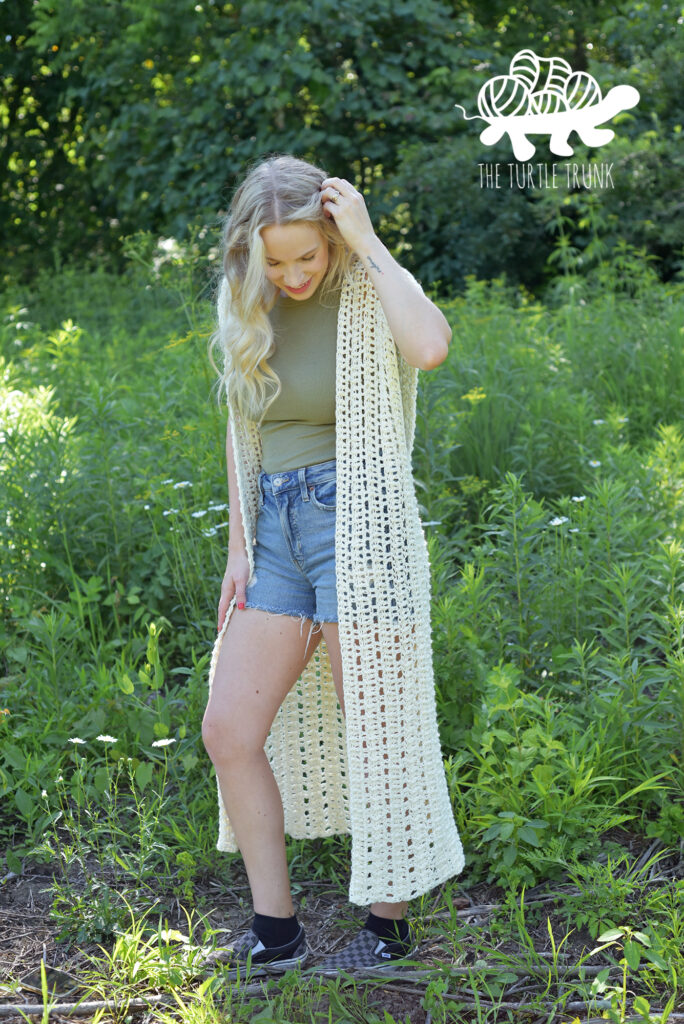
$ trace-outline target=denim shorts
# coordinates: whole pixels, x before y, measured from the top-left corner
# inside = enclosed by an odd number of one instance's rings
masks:
[[[276,613],[311,619],[315,623],[338,621],[335,558],[336,459],[279,473],[268,474],[263,471],[259,474],[259,510],[256,524],[254,553],[254,572],[246,590],[245,606]]]

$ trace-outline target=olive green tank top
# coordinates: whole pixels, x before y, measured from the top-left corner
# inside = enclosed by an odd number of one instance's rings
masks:
[[[268,474],[289,470],[330,460],[335,458],[335,410],[337,321],[341,290],[329,292],[323,298],[320,287],[309,300],[297,300],[281,293],[269,315],[274,334],[275,353],[268,358],[268,363],[279,377],[282,391],[267,410],[260,427],[262,446],[262,469]]]

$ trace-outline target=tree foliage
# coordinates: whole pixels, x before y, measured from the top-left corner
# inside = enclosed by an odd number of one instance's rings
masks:
[[[543,279],[550,242],[535,195],[492,194],[480,188],[477,165],[481,161],[513,160],[509,151],[482,148],[477,123],[466,122],[453,104],[461,102],[472,111],[480,85],[491,75],[504,72],[515,50],[532,46],[540,55],[562,54],[577,68],[587,68],[604,87],[627,81],[641,89],[642,103],[619,122],[622,163],[619,188],[603,196],[606,226],[618,218],[624,238],[649,247],[662,259],[664,275],[674,272],[682,231],[680,101],[684,71],[677,54],[678,10],[655,2],[574,2],[571,13],[563,3],[458,2],[394,0],[247,0],[235,4],[209,0],[17,0],[0,6],[3,90],[0,102],[4,164],[0,189],[2,246],[14,270],[97,255],[117,260],[121,237],[141,229],[182,237],[192,222],[214,223],[245,167],[270,152],[294,152],[354,181],[367,191],[373,212],[406,263],[447,287],[459,286],[466,274],[505,273],[532,286]]]

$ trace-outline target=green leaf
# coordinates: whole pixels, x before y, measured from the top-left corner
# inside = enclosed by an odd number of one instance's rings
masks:
[[[639,965],[641,957],[641,949],[639,945],[630,939],[625,942],[624,951],[624,955],[628,965],[632,970],[636,970]]]
[[[671,772],[662,772],[651,777],[651,778],[644,780],[636,786],[615,800],[616,805],[621,803],[641,792],[668,788],[665,786],[655,784],[662,778],[667,778],[671,776]]]
[[[28,650],[26,646],[21,644],[16,644],[6,649],[5,654],[6,652],[7,657],[21,664],[26,662],[28,655]]]
[[[35,808],[34,800],[23,789],[18,788],[15,793],[15,802],[22,815],[26,818],[31,818]]]
[[[135,778],[137,783],[141,790],[144,790],[149,784],[152,778],[154,771],[154,764],[150,762],[140,762],[135,769]]]
[[[518,831],[518,838],[524,840],[534,847],[539,847],[540,843],[535,831],[531,828],[527,826],[523,826]]]
[[[22,874],[22,861],[13,850],[7,849],[5,852],[5,858],[8,870],[16,874]]]
[[[93,779],[93,784],[96,790],[99,794],[103,794],[107,789],[109,785],[109,772],[106,766],[100,765],[95,771]]]
[[[622,938],[624,933],[621,929],[611,929],[598,937],[598,942],[611,942],[616,940]]]
[[[668,970],[668,964],[659,954],[648,948],[643,949],[643,957],[659,969],[664,971]]]
[[[124,674],[123,676],[119,678],[119,687],[124,694],[129,695],[135,692],[135,687],[133,683],[128,674]]]
[[[4,755],[7,762],[11,767],[22,770],[26,768],[27,761],[26,754],[16,745],[12,743],[6,743],[2,746],[1,751]]]
[[[507,846],[503,854],[503,861],[506,866],[509,867],[515,862],[517,855],[517,848],[514,844],[510,844],[512,845]]]

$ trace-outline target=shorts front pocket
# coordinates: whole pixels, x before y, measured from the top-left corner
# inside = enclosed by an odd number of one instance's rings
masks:
[[[334,512],[336,508],[336,479],[314,484],[309,484],[309,492],[311,501],[313,505],[323,511],[330,512]]]

